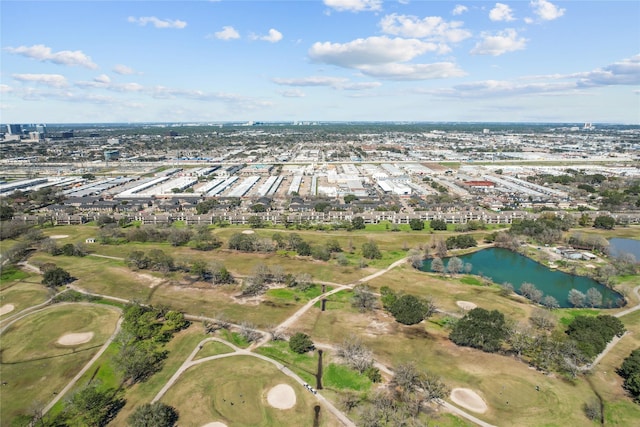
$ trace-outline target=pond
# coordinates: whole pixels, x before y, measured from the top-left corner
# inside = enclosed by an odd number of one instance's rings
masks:
[[[610,238],[609,241],[609,254],[614,257],[618,256],[624,253],[632,254],[635,257],[636,261],[640,261],[640,240],[631,239],[625,238]]]
[[[621,295],[590,278],[582,276],[577,276],[551,269],[528,258],[518,253],[501,248],[489,248],[458,257],[465,263],[472,263],[471,273],[491,278],[494,283],[501,284],[505,282],[511,283],[517,292],[523,282],[531,283],[545,295],[552,295],[563,308],[571,307],[568,298],[569,291],[574,288],[585,294],[591,288],[596,288],[603,296],[603,307],[618,307],[623,299]],[[431,271],[431,259],[424,261],[421,271]],[[443,259],[446,266],[448,259]]]

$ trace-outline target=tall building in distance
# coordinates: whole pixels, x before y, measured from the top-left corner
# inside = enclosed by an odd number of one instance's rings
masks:
[[[7,128],[9,135],[22,135],[22,125],[18,124],[9,124],[8,123]]]

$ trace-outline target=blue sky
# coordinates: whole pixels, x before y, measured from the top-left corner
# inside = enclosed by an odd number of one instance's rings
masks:
[[[7,123],[294,121],[483,121],[506,122],[601,122],[640,124],[640,1],[554,1],[540,0],[489,2],[471,1],[380,0],[196,1],[1,1],[0,6],[0,121]]]

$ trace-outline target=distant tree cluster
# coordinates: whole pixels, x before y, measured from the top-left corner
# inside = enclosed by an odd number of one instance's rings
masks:
[[[155,271],[168,272],[175,269],[175,263],[173,258],[160,249],[152,249],[147,253],[140,251],[131,251],[125,259],[128,266],[133,269],[147,269]]]
[[[445,244],[446,242],[447,249],[458,249],[458,248],[462,249],[472,247],[476,247],[477,243],[476,239],[471,235],[466,234],[462,235],[452,236],[446,239]]]
[[[562,217],[548,213],[540,215],[537,219],[523,219],[519,221],[514,221],[510,229],[510,233],[518,235],[523,235],[531,237],[542,243],[550,244],[561,239],[563,232],[568,230],[573,224],[573,220],[568,216]]]
[[[446,221],[437,219],[432,219],[434,220],[431,220],[429,225],[432,230],[439,231],[445,231],[447,230],[447,226]]]

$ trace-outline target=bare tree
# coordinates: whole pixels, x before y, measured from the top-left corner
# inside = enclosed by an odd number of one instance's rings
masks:
[[[373,352],[363,344],[360,338],[354,335],[352,335],[344,340],[342,344],[337,347],[337,355],[345,360],[348,365],[360,373],[364,372],[373,365]]]
[[[260,332],[256,330],[254,325],[248,322],[243,322],[240,326],[240,332],[241,336],[245,338],[247,342],[252,343],[250,342],[258,341],[263,336]]]
[[[377,298],[369,286],[365,284],[361,284],[353,288],[352,306],[358,308],[359,312],[372,311],[377,308]]]
[[[457,274],[461,272],[464,266],[463,261],[459,258],[454,256],[450,258],[447,264],[447,270],[450,274],[455,276]]]
[[[444,273],[445,269],[444,263],[440,257],[436,257],[432,259],[431,266],[431,270],[436,273],[440,274]]]

